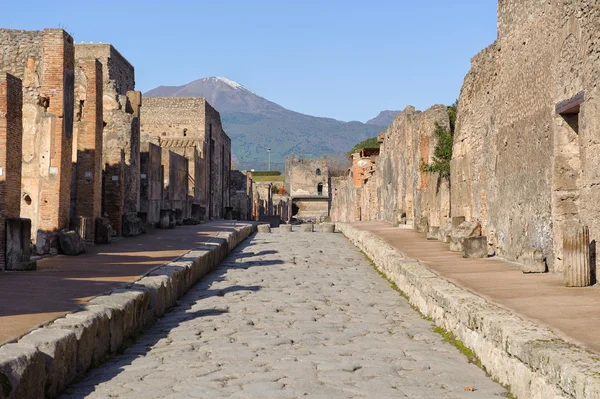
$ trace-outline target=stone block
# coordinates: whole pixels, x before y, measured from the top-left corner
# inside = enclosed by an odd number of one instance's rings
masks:
[[[414,223],[414,229],[419,233],[427,233],[429,228],[429,222],[428,217],[424,216],[422,217],[416,217]]]
[[[24,398],[44,398],[46,378],[44,354],[34,346],[27,344],[6,344],[0,347],[0,398]]]
[[[31,252],[31,220],[22,218],[7,218],[6,223],[6,270],[13,271],[24,271],[36,269],[36,262],[30,260]]]
[[[335,223],[323,223],[319,226],[321,227],[321,232],[328,233],[334,233],[335,231]]]
[[[77,232],[80,237],[85,241],[89,243],[94,243],[94,218],[88,217],[82,217],[80,216],[75,218],[76,219],[71,221],[71,229]]]
[[[281,223],[281,219],[280,216],[274,215],[268,215],[270,216],[265,215],[261,215],[259,219],[259,221],[267,223],[273,228],[275,228],[279,227]]]
[[[457,228],[453,227],[452,232],[450,243],[450,250],[454,252],[462,252],[463,248],[462,242],[465,238],[476,237],[481,236],[481,224],[476,221],[466,221],[461,223]],[[486,251],[487,254],[487,248]]]
[[[171,229],[175,228],[177,224],[176,212],[177,211],[172,209],[170,214],[169,215],[169,228]]]
[[[487,258],[488,250],[487,237],[483,236],[477,237],[469,237],[462,239],[461,243],[462,245],[462,254],[463,258]]]
[[[314,225],[311,223],[304,223],[300,225],[300,232],[313,232],[314,230]]]
[[[570,234],[565,234],[563,240],[564,274],[565,285],[568,287],[585,287],[591,285],[590,245],[589,230],[587,226],[582,226],[574,232]]]
[[[201,206],[198,204],[192,204],[191,209],[191,218],[198,220],[204,220],[206,209],[206,208]]]
[[[148,217],[148,213],[146,212],[137,212],[137,215],[140,220],[141,220],[142,234],[146,234],[148,230],[149,226]]]
[[[439,229],[440,229],[439,227],[435,226],[431,226],[430,225],[429,230],[427,233],[427,240],[438,240]]]
[[[225,207],[224,218],[226,220],[232,220],[233,218],[233,207]]]
[[[439,227],[437,239],[442,242],[446,243],[450,243],[451,239],[452,227],[452,223],[453,222],[449,221],[447,223]]]
[[[110,298],[123,307],[123,337],[128,337],[132,335],[140,328],[144,325],[145,320],[144,316],[149,304],[149,294],[146,287],[135,284],[127,288],[119,289],[114,290],[107,298]]]
[[[174,210],[175,222],[175,224],[179,226],[183,225],[183,213],[181,209],[178,208]]]
[[[69,314],[63,318],[55,320],[49,327],[74,331],[77,341],[76,372],[79,376],[85,373],[94,362],[99,362],[109,350],[110,345],[109,324],[109,319],[106,310],[101,310],[90,306],[91,309]]]
[[[195,225],[200,224],[200,221],[196,219],[192,218],[184,218],[182,222],[183,225]]]
[[[151,314],[147,315],[145,324],[148,325],[153,321],[149,318],[161,317],[165,312],[167,308],[167,300],[169,296],[167,292],[167,289],[169,285],[169,281],[168,277],[163,275],[164,276],[148,276],[141,279],[136,283],[143,286],[148,290],[149,298],[149,307],[152,311]]]
[[[279,227],[279,231],[283,233],[288,233],[292,232],[292,225],[288,224],[281,224]]]
[[[46,397],[54,398],[67,387],[69,383],[75,379],[76,375],[77,340],[74,332],[70,330],[60,329],[43,328],[34,331],[19,340],[20,344],[32,345],[44,354],[46,379],[45,388]]]
[[[58,238],[57,234],[48,231],[38,230],[36,234],[36,239],[35,243],[36,253],[40,255],[48,254],[52,252],[52,249],[55,249],[58,245]]]
[[[271,226],[268,224],[260,224],[262,225],[258,225],[257,229],[258,233],[271,233]]]
[[[541,249],[538,248],[529,250],[521,260],[522,262],[521,269],[523,273],[545,273],[547,270],[546,260]]]
[[[454,229],[458,228],[461,224],[465,222],[466,220],[465,216],[456,216],[451,218],[451,227]]]
[[[161,209],[160,212],[159,221],[157,225],[157,227],[163,229],[167,229],[171,228],[171,210],[169,209]]]
[[[142,234],[145,230],[141,218],[138,217],[137,212],[129,212],[124,214],[122,218],[122,237],[131,237],[136,236]]]
[[[108,244],[112,241],[113,230],[109,218],[97,217],[95,220],[95,227],[94,244]]]
[[[81,238],[77,232],[73,231],[61,230],[58,235],[59,237],[60,246],[62,253],[66,255],[73,256],[78,255],[85,252],[85,241]]]

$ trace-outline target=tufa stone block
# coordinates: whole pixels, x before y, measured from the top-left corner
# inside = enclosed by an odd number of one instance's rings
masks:
[[[31,252],[31,220],[22,218],[8,218],[6,222],[6,270],[13,271],[27,271],[36,269],[36,262],[30,260]]]
[[[439,230],[440,228],[436,226],[431,226],[430,225],[429,230],[427,233],[427,240],[437,240],[438,238]]]
[[[533,249],[528,251],[523,258],[522,271],[524,273],[545,273],[547,270],[546,260],[541,249]]]
[[[260,226],[259,224],[257,228],[258,232],[259,233],[271,233],[271,226],[268,224],[261,224]]]
[[[112,239],[113,231],[112,227],[108,218],[97,217],[95,220],[95,227],[94,244],[109,244]]]
[[[488,254],[487,237],[483,236],[477,237],[469,237],[462,239],[461,243],[462,245],[462,254],[463,258],[487,258]]]
[[[143,225],[142,219],[138,217],[137,212],[129,212],[124,214],[122,218],[122,237],[131,237],[139,235],[143,233],[145,229]]]
[[[452,232],[450,243],[450,250],[454,252],[462,252],[463,248],[462,241],[467,238],[481,236],[481,224],[478,222],[466,221],[461,223],[457,228],[453,227]]]
[[[292,225],[288,224],[281,224],[279,227],[279,231],[283,233],[287,233],[292,232]]]
[[[414,229],[419,233],[427,233],[429,228],[429,224],[428,217],[424,216],[425,217],[416,217],[415,220],[414,225]]]
[[[0,347],[0,398],[44,398],[46,378],[44,354],[32,345],[15,343],[11,344],[6,344]]]
[[[582,226],[570,235],[566,234],[563,240],[564,274],[565,285],[568,287],[585,287],[591,285],[590,247],[589,230],[587,226]]]
[[[314,230],[314,225],[311,223],[305,223],[300,225],[300,232],[313,232]]]
[[[321,226],[321,231],[325,233],[334,233],[335,231],[335,223],[322,223]]]
[[[73,231],[61,230],[58,235],[59,237],[60,246],[62,253],[66,255],[73,256],[78,255],[85,252],[85,241],[81,238],[77,232]]]

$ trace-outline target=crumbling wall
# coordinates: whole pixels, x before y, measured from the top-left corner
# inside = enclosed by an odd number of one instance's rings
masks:
[[[185,157],[175,153],[167,149],[163,148],[161,157],[163,169],[164,184],[163,189],[163,209],[180,209],[183,215],[189,215],[187,202],[188,184],[188,161]]]
[[[230,203],[232,207],[233,218],[237,220],[252,220],[252,181],[250,175],[245,171],[231,170],[230,185]]]
[[[103,116],[105,124],[103,131],[103,147],[102,151],[103,177],[102,213],[107,215],[117,235],[121,235],[121,221],[124,214],[139,211],[140,169],[140,115],[142,103],[141,93],[134,91],[135,79],[134,67],[110,44],[88,44],[75,45],[76,59],[96,58],[102,64],[103,74]]]
[[[351,222],[361,220],[355,214],[356,189],[353,183],[353,177],[351,174],[347,176],[331,177],[332,191],[331,220],[339,222]]]
[[[6,73],[0,73],[0,272],[7,267],[6,253],[7,249],[6,222],[8,218],[20,218],[21,192],[22,132],[22,106],[23,102],[22,83],[20,79]]]
[[[452,166],[452,215],[481,221],[484,233],[496,248],[496,253],[513,260],[523,261],[536,249],[542,251],[551,271],[562,271],[562,238],[564,233],[582,224],[589,224],[592,240],[600,238],[600,208],[597,204],[600,197],[600,175],[595,167],[600,159],[600,142],[598,138],[600,119],[598,85],[600,78],[600,8],[593,2],[578,0],[571,2],[548,2],[501,0],[498,9],[498,41],[473,58],[471,70],[465,79],[459,100]],[[557,104],[576,97],[581,92],[584,100],[571,114],[557,114]]]
[[[140,212],[147,212],[148,222],[152,224],[159,222],[160,218],[160,212],[163,195],[163,187],[164,181],[162,163],[162,151],[160,147],[149,142],[142,142],[142,148],[140,158],[141,169],[140,174]]]
[[[74,96],[74,55],[73,40],[63,29],[47,29],[42,32],[0,29],[0,46],[2,50],[0,60],[0,71],[8,72],[23,80],[23,149],[21,215],[32,221],[32,236],[40,253],[46,253],[57,250],[56,231],[68,227],[70,203]]]
[[[194,141],[200,159],[193,160],[190,153],[185,155],[190,161],[190,170],[193,174],[195,183],[194,191],[195,201],[200,203],[206,209],[208,218],[222,218],[224,214],[224,208],[230,204],[230,194],[229,185],[231,158],[231,140],[223,130],[219,113],[203,98],[162,98],[152,97],[144,100],[144,105],[146,112],[141,127],[144,136],[160,138],[160,143],[168,143],[173,140]]]
[[[84,238],[94,239],[94,218],[101,216],[102,194],[102,154],[103,110],[102,105],[103,89],[102,66],[98,60],[92,58],[75,60],[75,116],[73,138],[73,174],[71,213],[71,222],[77,217],[90,218],[90,223],[85,223],[89,230],[83,233]]]
[[[286,159],[285,168],[285,187],[290,196],[328,196],[329,192],[329,169],[327,165],[326,158],[318,159],[309,159],[295,158],[293,154]],[[318,190],[320,184],[322,186],[321,195]]]
[[[381,145],[375,173],[365,186],[368,187],[364,196],[379,198],[377,215],[368,215],[368,220],[377,218],[391,222],[401,214],[405,213],[408,223],[420,217],[429,217],[431,226],[438,226],[449,216],[448,189],[447,183],[436,174],[431,174],[422,170],[422,164],[433,162],[433,155],[437,141],[434,132],[436,124],[449,129],[449,119],[446,105],[436,105],[423,112],[417,111],[414,107],[410,106],[396,116],[392,124],[379,135]],[[377,194],[369,191],[372,184],[377,186]]]

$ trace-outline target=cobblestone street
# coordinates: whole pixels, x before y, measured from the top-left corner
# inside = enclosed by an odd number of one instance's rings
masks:
[[[300,397],[323,398],[498,398],[507,396],[505,389],[492,381],[453,346],[433,331],[434,324],[423,319],[389,283],[377,274],[363,254],[340,234],[312,233],[281,233],[275,228],[273,234],[258,234],[243,242],[214,272],[203,279],[169,312],[122,354],[93,370],[82,380],[68,389],[61,398],[296,398]]]

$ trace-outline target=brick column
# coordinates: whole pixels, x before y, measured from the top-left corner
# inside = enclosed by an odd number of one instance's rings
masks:
[[[40,186],[39,220],[38,229],[48,232],[52,232],[69,227],[69,217],[72,163],[72,145],[74,98],[74,51],[73,40],[63,29],[45,29],[43,35],[42,66],[42,79],[41,94],[49,100],[47,112],[54,116],[51,128],[49,169],[47,178],[42,179]]]
[[[79,217],[94,218],[101,216],[102,186],[103,107],[102,105],[103,89],[102,65],[97,59],[89,58],[77,60],[76,85],[80,90],[75,106],[76,110],[75,123],[76,143],[77,141],[75,160],[77,164],[76,173],[75,215]],[[89,224],[89,233],[93,235],[93,219]]]
[[[0,270],[4,270],[6,265],[6,218],[19,218],[20,212],[22,149],[22,85],[21,80],[9,74],[0,73]]]

